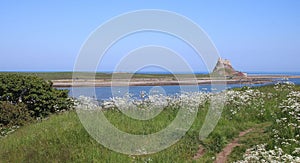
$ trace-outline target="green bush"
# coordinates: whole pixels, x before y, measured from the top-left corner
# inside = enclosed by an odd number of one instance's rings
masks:
[[[7,127],[16,126],[21,126],[32,120],[32,117],[31,117],[29,112],[25,105],[26,104],[20,103],[16,105],[10,103],[10,102],[3,101],[1,102],[0,103],[0,125],[3,126],[9,126]]]
[[[32,117],[43,117],[55,112],[71,109],[73,105],[72,102],[68,97],[68,90],[58,90],[52,87],[52,82],[43,80],[43,79],[36,76],[27,75],[23,75],[15,73],[13,74],[9,73],[5,74],[0,74],[0,101],[7,101],[13,104],[17,105],[20,103],[24,103],[26,106]]]

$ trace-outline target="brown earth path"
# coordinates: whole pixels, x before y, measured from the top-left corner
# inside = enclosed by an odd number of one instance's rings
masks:
[[[240,144],[238,142],[240,138],[241,137],[252,131],[254,129],[250,128],[252,129],[249,129],[245,131],[240,132],[238,137],[236,138],[224,148],[223,149],[221,152],[217,154],[216,158],[215,163],[225,163],[229,154],[232,152],[233,148],[239,146]],[[194,156],[193,159],[196,160],[203,156],[205,153],[205,149],[201,146],[203,145],[199,145],[199,148],[197,152]]]
[[[203,156],[205,153],[205,149],[201,146],[203,145],[199,145],[197,153],[194,155],[193,159],[196,160]]]
[[[241,137],[252,131],[253,130],[252,128],[245,131],[241,132],[240,132],[238,137],[236,138],[224,148],[223,149],[220,153],[217,154],[216,158],[215,163],[225,163],[229,154],[232,152],[233,148],[234,148],[240,145],[238,142],[239,142],[240,137]]]

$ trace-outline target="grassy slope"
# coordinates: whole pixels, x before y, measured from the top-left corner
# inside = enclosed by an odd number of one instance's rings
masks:
[[[150,159],[156,162],[193,162],[192,158],[197,151],[199,143],[206,148],[207,153],[196,162],[212,162],[216,154],[241,131],[254,127],[254,132],[241,139],[242,146],[235,149],[229,159],[234,160],[241,158],[244,151],[251,146],[255,144],[259,144],[265,142],[269,139],[269,134],[267,129],[269,125],[269,114],[263,121],[259,121],[254,117],[239,114],[236,119],[230,120],[224,116],[228,113],[223,112],[223,115],[214,131],[206,140],[202,141],[198,140],[199,131],[208,107],[206,107],[199,110],[197,119],[189,131],[178,143],[163,151],[155,154],[135,157],[117,153],[107,149],[91,138],[80,123],[76,113],[72,111],[59,115],[52,115],[49,119],[42,122],[32,124],[22,127],[15,132],[0,140],[0,162],[40,162],[44,161],[57,162],[85,162],[89,161],[104,162],[128,162],[133,161],[144,162]],[[122,130],[131,133],[138,133],[148,127],[147,133],[152,133],[159,130],[169,123],[176,115],[176,111],[164,110],[154,121],[143,122],[143,123],[131,120],[116,111],[109,111],[105,113],[107,117]],[[271,99],[265,105],[266,110],[272,110],[277,103],[279,103],[278,99]],[[271,86],[259,88],[262,92],[274,92]],[[284,93],[279,99],[284,98]]]
[[[129,162],[135,160],[140,162],[144,162],[150,158],[156,162],[179,162],[192,161],[193,155],[197,152],[198,146],[201,143],[198,138],[199,130],[202,123],[201,119],[204,119],[205,112],[199,112],[197,120],[187,134],[177,143],[164,151],[151,155],[132,157],[117,153],[107,149],[90,137],[81,124],[77,116],[76,112],[72,111],[59,115],[54,115],[41,123],[36,123],[23,127],[7,137],[0,139],[1,148],[0,151],[0,160],[6,162],[42,162],[46,160],[51,160],[51,162],[64,162],[68,161],[85,162],[95,161],[116,162]],[[118,119],[114,121],[115,124],[119,124],[118,127],[127,132],[139,134],[137,133],[143,130],[147,126],[151,126],[149,131],[145,132],[152,132],[166,125],[165,118],[174,118],[175,114],[171,112],[166,112],[156,119],[155,123],[135,123],[133,127],[128,128],[128,125],[133,123],[129,121],[124,121],[125,117],[119,117],[121,113],[115,112],[107,114],[110,120],[116,119],[113,117],[118,117]],[[245,123],[241,124],[229,122],[224,119],[221,119],[218,126],[214,132],[224,135],[224,139],[231,139],[237,136],[238,132],[255,125],[252,123]],[[213,152],[209,152],[199,160],[199,162],[206,161],[211,161],[215,153]],[[211,142],[211,148],[219,148],[214,146],[214,142]],[[208,139],[205,143],[210,144],[210,141],[215,141]]]
[[[74,161],[79,162],[95,161],[118,162],[127,162],[134,159],[132,157],[111,151],[102,146],[90,137],[81,124],[77,116],[76,112],[72,111],[59,115],[54,115],[41,123],[36,123],[23,127],[7,137],[0,139],[1,148],[0,149],[0,162],[4,161],[15,162],[41,162],[46,160],[50,160],[56,162]],[[195,133],[189,134],[178,143],[170,148],[160,153],[149,156],[134,157],[138,161],[148,160],[150,156],[152,160],[160,161],[163,160],[167,162],[181,162],[191,158],[196,151],[199,143],[196,132],[200,131],[195,128],[190,131]],[[152,126],[149,132],[165,126],[167,121],[163,120],[165,118],[174,118],[175,114],[172,112],[166,112],[158,118],[156,123],[134,124],[134,127],[128,128],[128,126],[131,122],[126,120],[120,128],[128,132],[137,133],[150,124]],[[115,116],[119,118],[113,123],[117,123],[121,124],[125,117],[121,118],[119,117],[120,113],[116,112],[111,113],[107,113],[108,118],[113,120]]]
[[[64,114],[52,116],[47,120],[43,122],[30,125],[23,127],[13,134],[1,140],[1,161],[18,162],[43,162],[46,160],[53,162],[70,161],[81,161],[104,160],[116,161],[121,159],[125,161],[129,159],[127,156],[111,152],[97,143],[97,142],[90,138],[88,134],[82,126],[75,112],[69,112]]]

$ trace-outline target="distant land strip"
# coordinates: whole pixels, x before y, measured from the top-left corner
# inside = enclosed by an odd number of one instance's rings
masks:
[[[152,86],[173,85],[193,85],[197,84],[199,85],[224,83],[231,84],[259,84],[270,83],[274,81],[274,79],[279,78],[274,76],[272,77],[267,77],[259,76],[257,77],[252,77],[237,79],[215,80],[211,80],[210,78],[190,79],[179,80],[175,80],[171,78],[134,78],[130,80],[125,80],[119,79],[112,81],[108,79],[74,79],[52,80],[54,88],[55,87],[83,87],[94,86],[98,87],[117,86]],[[297,77],[295,75],[294,78],[296,78]]]
[[[40,77],[46,80],[52,81],[54,87],[81,87],[94,86],[98,87],[117,86],[151,86],[174,85],[192,85],[196,84],[201,85],[222,82],[222,83],[226,82],[228,84],[259,84],[270,83],[276,80],[286,80],[292,78],[300,78],[300,76],[294,75],[288,75],[284,74],[280,75],[266,75],[262,74],[254,75],[248,75],[248,77],[228,79],[224,80],[218,80],[212,81],[208,74],[148,74],[136,73],[138,74],[126,73],[105,73],[97,72],[96,74],[92,73],[78,72],[82,74],[83,78],[73,79],[73,72],[0,72],[0,73],[18,73],[26,75],[35,75]],[[86,75],[89,76],[93,75],[96,77],[93,79],[84,79]],[[180,76],[182,80],[178,81],[175,76]],[[131,76],[130,81],[123,79],[129,77],[127,76]],[[112,82],[112,77],[116,77],[118,79]],[[197,79],[192,78],[191,79],[191,75]]]

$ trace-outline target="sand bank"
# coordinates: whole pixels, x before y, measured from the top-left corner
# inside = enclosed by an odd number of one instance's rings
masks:
[[[94,86],[98,87],[115,86],[151,86],[174,85],[192,85],[199,84],[197,85],[212,84],[224,83],[231,84],[259,84],[268,83],[273,81],[278,78],[280,79],[293,78],[300,78],[300,76],[265,76],[251,76],[246,78],[240,79],[236,79],[216,80],[212,80],[209,78],[201,78],[196,80],[194,79],[186,79],[178,81],[171,78],[145,78],[131,79],[130,81],[122,79],[112,81],[109,79],[98,79],[94,80],[88,79],[78,79],[74,80],[70,79],[60,80],[52,80],[54,88],[55,87],[81,87]]]

